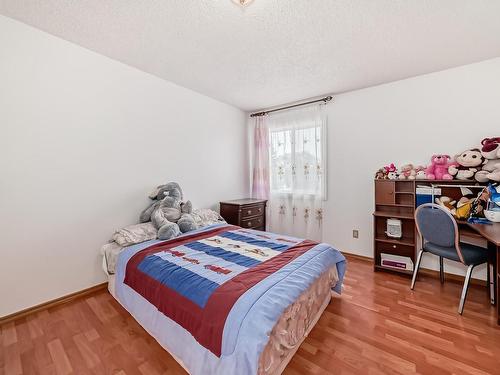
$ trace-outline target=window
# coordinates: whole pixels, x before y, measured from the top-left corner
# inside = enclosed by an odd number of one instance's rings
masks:
[[[269,153],[270,159],[270,186],[272,194],[288,194],[311,195],[326,199],[325,174],[325,149],[324,145],[325,129],[322,121],[317,121],[314,117],[279,126],[271,126],[269,131],[270,147]]]

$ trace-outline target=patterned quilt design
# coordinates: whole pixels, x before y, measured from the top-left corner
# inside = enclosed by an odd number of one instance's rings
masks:
[[[125,283],[135,290],[165,314],[186,329],[204,346],[220,357],[223,328],[226,318],[234,304],[241,295],[253,286],[317,244],[299,239],[231,226],[227,226],[202,233],[190,235],[157,244],[143,250],[134,255],[127,264]]]

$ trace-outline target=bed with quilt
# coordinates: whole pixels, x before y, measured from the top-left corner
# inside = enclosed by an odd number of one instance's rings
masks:
[[[242,228],[223,223],[208,226],[167,241],[152,240],[124,248],[118,255],[115,275],[109,275],[109,291],[119,302],[189,373],[194,375],[227,374],[280,374],[330,302],[332,289],[340,294],[346,264],[343,255],[329,245],[282,235]]]

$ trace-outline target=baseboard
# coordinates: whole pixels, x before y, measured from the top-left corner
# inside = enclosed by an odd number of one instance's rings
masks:
[[[356,254],[349,253],[344,251],[341,253],[347,257],[345,258],[350,258],[373,263],[373,258]],[[449,273],[445,272],[445,280],[452,281],[460,283],[464,283],[464,276]],[[439,271],[420,267],[419,273],[427,276],[435,278],[439,278]],[[486,287],[486,280],[477,279],[475,278],[471,278],[470,283],[472,285],[477,285]]]
[[[373,263],[373,258],[356,254],[346,252],[342,251],[342,254],[346,256],[347,258],[351,258],[360,260]]]
[[[1,317],[0,318],[0,326],[6,323],[14,321],[22,318],[45,309],[56,307],[86,296],[107,288],[107,282],[105,282],[100,284],[57,298],[32,307],[27,308],[17,312]]]

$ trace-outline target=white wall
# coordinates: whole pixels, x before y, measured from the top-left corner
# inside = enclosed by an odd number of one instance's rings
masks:
[[[100,283],[105,280],[100,265],[99,248],[108,240],[114,229],[136,222],[141,211],[148,203],[147,194],[155,185],[171,181],[178,181],[195,207],[218,207],[218,200],[244,197],[247,193],[245,117],[240,110],[137,70],[0,15],[0,316]]]
[[[335,96],[334,101],[328,106],[329,122],[328,155],[329,175],[329,199],[325,210],[324,229],[324,240],[333,244],[341,250],[366,256],[373,256],[372,229],[372,213],[374,209],[373,176],[378,168],[391,162],[399,165],[410,162],[426,165],[432,153],[448,153],[452,155],[478,144],[484,137],[500,135],[500,58],[482,62]],[[445,264],[446,272],[465,274],[464,268],[456,263]],[[424,266],[437,269],[437,261],[430,255],[425,258]],[[360,229],[360,239],[352,238],[352,229]],[[484,268],[474,274],[484,278]]]

